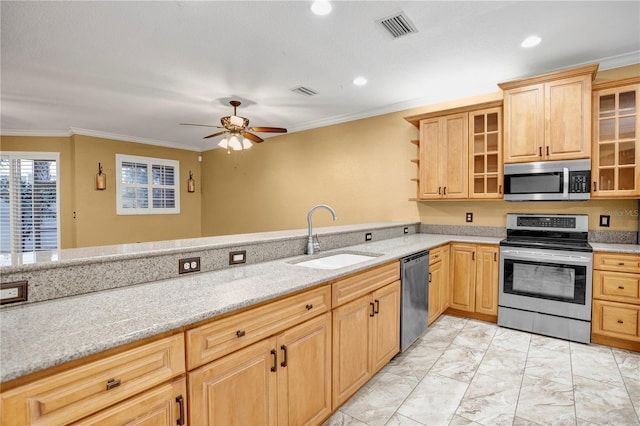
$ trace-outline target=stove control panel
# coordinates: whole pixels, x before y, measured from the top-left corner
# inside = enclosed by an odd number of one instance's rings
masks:
[[[517,221],[517,226],[520,227],[547,228],[557,228],[572,229],[576,228],[576,217],[546,216],[518,216]]]

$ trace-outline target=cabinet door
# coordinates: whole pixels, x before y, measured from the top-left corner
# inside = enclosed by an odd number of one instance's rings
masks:
[[[443,265],[443,260],[438,260],[438,261],[429,265],[429,289],[428,293],[429,297],[428,304],[428,323],[429,325],[439,317],[442,312],[441,299],[441,290],[443,283],[442,279]]]
[[[502,108],[491,108],[491,109],[469,112],[469,198],[496,199],[502,198],[503,165],[502,154]]]
[[[264,425],[276,423],[277,397],[277,355],[275,338],[269,338],[254,344],[201,367],[189,373],[189,417],[191,425]]]
[[[443,155],[442,150],[446,148],[440,141],[441,135],[441,127],[439,118],[435,118],[420,121],[420,149],[419,168],[420,172],[419,181],[420,192],[419,197],[422,199],[435,199],[442,198],[442,190],[443,184],[441,180],[443,163]]]
[[[333,407],[337,407],[343,403],[371,378],[371,372],[369,362],[369,322],[374,315],[374,305],[369,294],[365,295],[333,310],[332,329],[333,353]]]
[[[640,197],[640,146],[638,139],[640,132],[640,120],[638,120],[638,110],[640,106],[640,84],[635,84],[621,87],[595,91],[593,97],[594,109],[593,120],[592,197],[596,198],[601,197],[609,198],[614,197]]]
[[[280,352],[278,374],[278,424],[285,425],[297,425],[318,424],[332,412],[331,398],[331,313],[327,313],[286,331],[277,338],[277,345]]]
[[[374,305],[374,316],[371,322],[370,342],[371,346],[372,374],[374,374],[390,361],[400,350],[400,308],[401,286],[399,280],[376,291],[372,294],[372,298]]]
[[[444,198],[468,198],[468,178],[469,174],[468,153],[468,113],[462,113],[443,117],[441,126],[443,131],[440,143],[444,145],[443,151],[445,155],[442,161],[442,165],[440,179],[444,184],[443,189],[443,194]]]
[[[491,315],[497,315],[498,305],[498,287],[499,271],[498,252],[499,250],[497,246],[490,246],[478,245],[477,249],[475,297],[475,312]]]
[[[449,301],[449,308],[458,309],[463,311],[474,312],[475,306],[475,266],[476,246],[467,244],[451,244],[450,267],[450,271],[451,291]]]
[[[545,84],[545,143],[543,155],[549,160],[589,158],[591,153],[591,136],[589,118],[591,114],[591,75],[563,79]]]
[[[544,84],[539,84],[509,90],[504,92],[504,163],[514,163],[536,161],[540,161],[543,155],[542,150],[545,130],[544,117]]]
[[[145,426],[171,426],[187,424],[186,419],[186,379],[182,378],[172,383],[166,383],[145,392],[137,396],[73,424],[79,426],[96,426],[101,425],[105,426],[116,425]]]
[[[618,338],[630,341],[634,344],[633,350],[640,351],[640,306],[597,300],[593,300],[592,333],[614,338]]]
[[[440,282],[440,312],[443,313],[447,309],[449,305],[450,283],[449,284],[450,271],[449,267],[450,263],[450,249],[449,244],[441,248],[442,257],[442,270]]]

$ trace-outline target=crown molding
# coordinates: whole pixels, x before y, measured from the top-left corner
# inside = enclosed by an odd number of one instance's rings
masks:
[[[8,129],[0,129],[0,136],[19,136],[42,137],[69,137],[73,135],[73,132],[70,130],[65,131],[63,130],[30,130]]]

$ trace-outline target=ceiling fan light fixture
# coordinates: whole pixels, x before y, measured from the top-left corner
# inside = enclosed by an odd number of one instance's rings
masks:
[[[237,151],[242,150],[243,148],[241,141],[240,142],[241,136],[240,138],[235,135],[233,135],[229,138],[228,142],[228,146],[234,150]]]
[[[218,146],[224,149],[227,149],[229,145],[228,142],[227,138],[225,136],[218,144]]]
[[[242,127],[244,124],[244,119],[241,117],[233,115],[234,116],[230,116],[230,123],[235,126]]]
[[[250,149],[253,145],[247,138],[243,138],[242,141],[242,148],[246,150],[246,149]]]

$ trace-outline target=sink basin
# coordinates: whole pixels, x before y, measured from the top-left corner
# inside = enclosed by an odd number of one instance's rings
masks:
[[[352,265],[374,259],[378,255],[367,255],[348,253],[338,253],[340,254],[335,254],[317,258],[311,260],[295,263],[295,265],[311,268],[320,269],[336,269]]]

